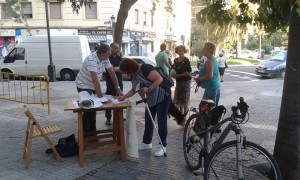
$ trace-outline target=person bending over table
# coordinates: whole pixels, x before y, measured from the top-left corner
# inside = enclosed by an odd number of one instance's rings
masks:
[[[100,82],[102,75],[105,70],[106,69],[113,82],[114,86],[116,89],[116,95],[123,95],[121,90],[113,67],[108,59],[110,54],[111,49],[108,45],[104,44],[100,44],[99,48],[94,52],[87,57],[85,59],[77,76],[75,81],[78,92],[87,91],[90,95],[94,94],[97,97],[104,97],[101,89]],[[83,112],[83,128],[85,135],[95,135],[97,130],[96,127],[96,111],[92,112]]]
[[[146,93],[147,99],[147,103],[151,112],[153,120],[157,114],[158,128],[158,133],[161,139],[162,143],[154,154],[154,156],[162,156],[166,151],[168,128],[167,120],[168,118],[168,112],[171,99],[171,88],[161,88],[160,85],[162,83],[163,79],[153,66],[146,64],[139,64],[135,61],[130,59],[125,59],[119,64],[120,71],[131,77],[132,84],[132,88],[123,96],[118,99],[122,101],[134,95],[137,92],[143,99]],[[144,149],[152,149],[152,144],[153,132],[154,128],[149,112],[145,108],[145,126],[143,138],[143,141],[139,143],[139,150]]]

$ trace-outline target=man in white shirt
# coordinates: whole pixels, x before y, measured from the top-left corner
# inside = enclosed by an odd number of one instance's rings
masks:
[[[100,44],[98,50],[89,55],[84,61],[79,73],[78,74],[75,81],[78,92],[87,91],[90,95],[94,94],[98,97],[103,97],[103,93],[101,89],[100,82],[103,72],[107,69],[108,73],[111,78],[116,89],[116,95],[123,95],[119,85],[114,69],[109,60],[110,51],[110,47],[106,44]],[[86,135],[94,135],[96,131],[96,111],[92,112],[87,112],[83,113],[83,128]]]
[[[3,57],[7,56],[8,54],[8,50],[6,45],[2,48],[2,52],[1,52]]]

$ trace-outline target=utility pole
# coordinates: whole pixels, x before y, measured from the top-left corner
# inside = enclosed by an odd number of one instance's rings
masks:
[[[50,61],[48,67],[48,72],[49,80],[50,82],[54,82],[56,78],[56,74],[55,65],[53,63],[52,59],[51,42],[50,34],[49,23],[48,6],[48,4],[49,0],[44,0],[45,4],[46,16],[47,30],[48,40],[49,56]]]
[[[114,44],[114,40],[115,28],[115,16],[113,15],[112,14],[111,19],[112,33],[112,39],[113,37],[112,41]]]

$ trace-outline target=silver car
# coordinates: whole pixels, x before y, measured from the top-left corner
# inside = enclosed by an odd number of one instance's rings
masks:
[[[145,64],[149,64],[155,67],[156,67],[156,61],[150,58],[151,57],[141,56],[124,56],[126,57],[122,57],[122,59],[131,59],[139,63]],[[130,77],[128,77],[125,75],[123,75],[123,80],[130,80]]]
[[[268,78],[275,77],[280,77],[284,78],[285,76],[285,72],[287,57],[287,52],[285,51],[280,51],[270,59],[262,62],[256,67],[255,71],[257,75],[260,75],[264,77],[270,77]]]

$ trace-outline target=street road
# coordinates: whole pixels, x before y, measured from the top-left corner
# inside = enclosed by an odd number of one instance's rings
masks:
[[[226,69],[225,72],[224,77],[224,81],[255,81],[262,80],[265,78],[261,78],[261,76],[255,74],[255,66],[233,66],[231,67]]]

